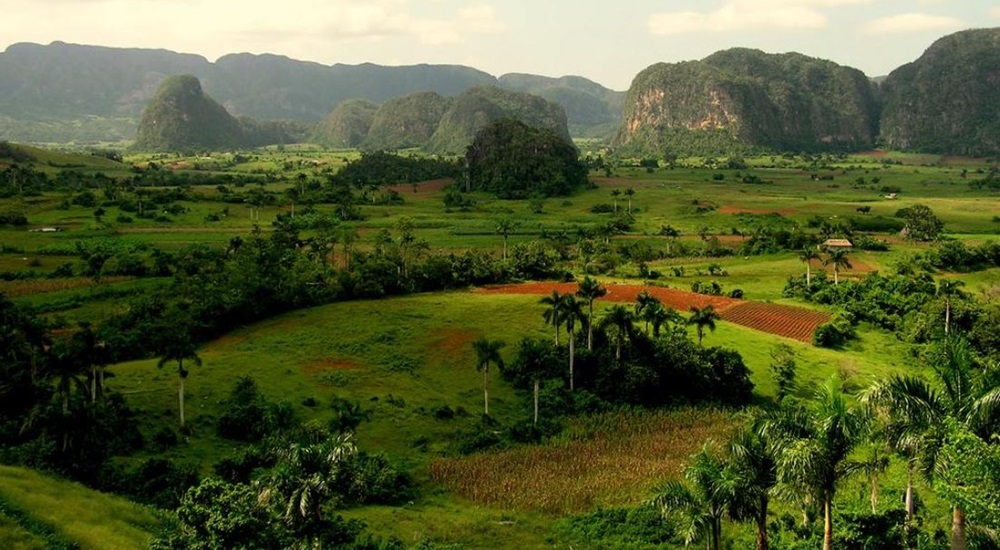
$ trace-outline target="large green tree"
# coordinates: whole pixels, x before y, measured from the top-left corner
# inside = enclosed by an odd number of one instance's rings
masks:
[[[185,425],[185,382],[190,372],[185,366],[185,361],[196,366],[202,366],[202,361],[196,350],[196,345],[192,340],[188,330],[178,327],[171,336],[164,339],[157,367],[162,368],[170,362],[175,362],[177,366],[178,382],[179,424],[182,429]]]
[[[710,304],[700,308],[693,306],[690,308],[691,314],[687,323],[695,326],[699,344],[701,347],[703,341],[704,333],[706,328],[713,332],[716,327],[716,321],[721,320],[721,318],[712,305]]]
[[[905,432],[915,453],[919,452],[923,461],[930,466],[925,470],[929,475],[934,472],[943,429],[949,419],[985,440],[989,440],[1000,429],[1000,386],[996,373],[978,367],[968,343],[963,337],[952,334],[932,348],[926,359],[934,374],[934,383],[909,375],[895,375],[868,388],[862,397],[865,401],[908,423],[910,429]],[[958,501],[953,506],[952,534],[951,545],[953,550],[964,550],[967,546],[965,512]]]
[[[600,282],[587,276],[579,285],[576,295],[587,302],[588,309],[587,326],[588,335],[587,344],[589,352],[593,350],[593,330],[594,324],[593,305],[595,300],[604,296],[607,294],[607,289],[600,284]]]
[[[492,341],[485,338],[480,338],[471,343],[476,356],[476,369],[483,374],[484,408],[484,414],[489,416],[489,370],[491,365],[496,365],[497,369],[502,369],[504,364],[500,351],[506,344],[501,341]]]
[[[833,543],[833,509],[834,498],[841,481],[860,470],[860,465],[850,458],[856,448],[865,440],[869,424],[865,408],[852,404],[848,396],[844,393],[840,379],[831,378],[818,389],[813,400],[804,407],[789,407],[762,422],[763,433],[772,434],[781,447],[777,462],[779,483],[784,493],[799,498],[804,496],[821,505],[824,522],[823,550],[831,550]]]

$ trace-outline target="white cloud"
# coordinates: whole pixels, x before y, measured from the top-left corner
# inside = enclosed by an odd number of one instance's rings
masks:
[[[273,5],[239,0],[145,0],[137,5],[134,0],[40,0],[31,2],[19,2],[0,19],[0,35],[14,41],[48,42],[53,40],[114,46],[162,47],[202,53],[210,58],[234,51],[271,52],[307,59],[338,57],[350,43],[382,41],[392,39],[414,46],[462,43],[477,35],[502,32],[505,28],[495,8],[481,0],[450,1],[428,0],[282,0],[279,10]]]
[[[964,22],[957,18],[945,16],[938,16],[921,13],[906,13],[875,19],[862,26],[861,32],[865,34],[898,34],[927,31],[946,31],[961,28],[967,26]]]
[[[716,10],[704,12],[689,11],[658,13],[650,15],[648,23],[649,33],[665,35],[701,32],[724,32],[771,29],[794,30],[824,29],[828,24],[827,9],[847,6],[867,4],[875,0],[727,0]]]

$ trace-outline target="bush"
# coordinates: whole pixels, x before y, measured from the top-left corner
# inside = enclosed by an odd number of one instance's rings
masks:
[[[813,336],[813,341],[815,345],[828,348],[839,348],[856,337],[855,331],[850,319],[845,314],[837,314],[830,321],[817,328]]]

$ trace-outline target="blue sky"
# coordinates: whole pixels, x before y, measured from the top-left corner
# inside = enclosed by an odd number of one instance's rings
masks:
[[[16,42],[48,43],[55,41],[123,47],[161,48],[202,55],[211,60],[232,52],[275,53],[326,64],[371,62],[381,64],[450,63],[470,65],[496,75],[514,71],[556,76],[576,73],[615,89],[626,90],[635,74],[653,63],[698,59],[720,49],[744,45],[772,52],[795,51],[859,68],[871,76],[881,75],[918,57],[936,38],[961,29],[1000,26],[1000,3],[996,0],[617,0],[290,0],[264,2],[237,0],[0,0],[0,48]]]

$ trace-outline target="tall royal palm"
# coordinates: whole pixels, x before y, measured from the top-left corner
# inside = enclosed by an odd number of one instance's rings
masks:
[[[543,317],[546,323],[554,327],[554,340],[557,347],[560,345],[559,333],[563,318],[562,312],[565,295],[560,294],[558,291],[553,291],[551,295],[541,298],[539,302],[547,307],[543,313]]]
[[[643,310],[642,319],[650,325],[652,329],[653,338],[659,337],[662,327],[671,323],[678,324],[686,321],[676,310],[671,307],[667,307],[658,302]]]
[[[821,257],[819,253],[816,249],[809,247],[805,247],[799,254],[799,259],[806,264],[807,273],[806,271],[807,281],[807,286],[811,285],[811,263],[815,260],[821,260]]]
[[[633,322],[634,318],[632,313],[626,306],[618,304],[612,307],[601,321],[601,328],[605,330],[611,328],[614,332],[614,338],[616,354],[616,359],[620,360],[622,356],[622,351],[625,343],[633,339],[635,335],[635,328]]]
[[[634,311],[636,318],[642,319],[644,322],[644,331],[648,333],[649,331],[649,320],[646,319],[645,314],[647,310],[654,308],[656,304],[661,304],[661,302],[647,291],[643,290],[644,291],[637,295],[635,304],[634,305]]]
[[[706,328],[713,332],[716,327],[716,321],[721,320],[721,318],[715,310],[713,305],[709,304],[702,308],[698,308],[694,306],[690,307],[691,314],[686,324],[695,325],[699,346],[702,345],[704,334]]]
[[[796,497],[809,496],[813,501],[821,503],[824,517],[824,535],[823,550],[831,550],[833,533],[832,508],[838,486],[842,480],[860,470],[860,465],[848,459],[852,453],[865,439],[868,428],[868,416],[863,408],[850,404],[839,379],[832,378],[820,387],[811,403],[804,408],[787,409],[764,421],[761,426],[763,432],[772,435],[781,446],[782,451],[777,458],[779,486],[785,494]]]
[[[937,295],[943,299],[945,306],[945,322],[944,327],[946,335],[950,333],[950,329],[952,313],[952,307],[954,299],[963,296],[960,286],[964,286],[964,282],[959,280],[940,280],[937,286]]]
[[[175,362],[177,366],[178,381],[179,424],[182,429],[185,425],[185,381],[189,374],[189,370],[184,365],[185,361],[196,366],[202,366],[202,361],[196,351],[196,347],[187,332],[179,329],[172,337],[166,338],[161,353],[161,357],[157,364],[157,368],[163,368],[167,363]]]
[[[937,463],[937,433],[945,424],[945,419],[950,417],[970,431],[987,440],[995,433],[1000,425],[1000,388],[993,377],[976,368],[968,342],[962,337],[951,334],[932,349],[927,358],[934,374],[935,384],[913,376],[895,376],[871,386],[863,395],[863,401],[889,412],[895,417],[909,421],[913,426],[927,428],[924,434],[907,433],[909,444],[919,450],[928,466]],[[963,550],[967,547],[965,513],[959,505],[953,505],[951,549]]]
[[[586,322],[586,317],[582,308],[583,304],[572,295],[567,294],[563,296],[561,312],[567,333],[569,353],[569,379],[571,391],[575,389],[574,373],[575,347],[576,336],[575,331],[578,323]]]
[[[503,246],[502,257],[503,261],[507,261],[508,241],[510,235],[514,234],[516,230],[516,223],[509,218],[502,218],[497,221],[495,230],[497,234],[501,235],[503,242]]]
[[[683,473],[687,483],[676,481],[669,481],[654,488],[654,496],[651,501],[653,505],[659,507],[664,517],[678,518],[685,529],[685,540],[688,545],[702,537],[706,538],[708,550],[717,550],[721,549],[722,531],[722,521],[728,517],[737,497],[734,491],[738,486],[735,470],[706,445],[702,450],[695,454]]]
[[[827,258],[823,261],[824,265],[832,265],[834,273],[835,285],[839,285],[839,273],[841,269],[850,269],[853,267],[848,258],[848,253],[847,249],[835,248],[827,250]]]
[[[737,489],[731,492],[736,495],[733,510],[736,519],[753,521],[757,530],[757,550],[769,550],[769,541],[767,527],[767,519],[771,495],[778,480],[777,459],[781,451],[778,441],[769,434],[758,429],[746,428],[737,433],[729,442],[728,447],[732,462],[732,466],[736,472]]]
[[[587,344],[589,352],[593,350],[593,326],[594,328],[593,305],[595,300],[604,296],[607,294],[607,289],[601,285],[598,281],[589,277],[585,277],[579,285],[576,295],[587,302],[588,308],[587,326],[588,334]]]
[[[476,355],[476,369],[483,374],[484,408],[484,414],[489,416],[489,395],[488,391],[489,383],[489,370],[491,365],[496,365],[497,369],[502,369],[504,365],[503,360],[499,352],[506,344],[502,341],[491,341],[485,338],[481,338],[471,343]]]

